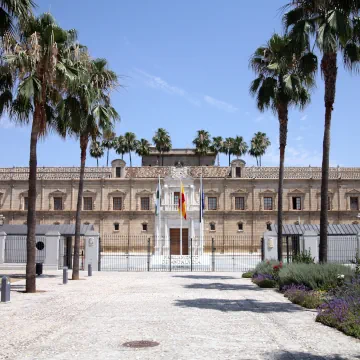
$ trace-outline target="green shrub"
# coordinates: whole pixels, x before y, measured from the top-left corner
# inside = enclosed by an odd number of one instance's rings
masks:
[[[310,250],[308,251],[305,250],[298,254],[297,254],[292,257],[292,262],[294,263],[298,263],[313,264],[315,259],[315,258],[312,257],[311,254]]]
[[[265,279],[257,281],[252,281],[261,288],[273,288],[277,287],[277,282],[274,280],[268,279]]]
[[[339,275],[344,275],[345,277],[350,277],[353,273],[352,268],[338,264],[312,264],[294,263],[282,268],[278,275],[280,288],[286,285],[296,284],[299,285],[304,285],[310,289],[315,290],[322,290],[327,291],[337,287],[339,283]]]
[[[320,291],[306,291],[302,290],[298,289],[300,290],[296,290],[285,292],[284,296],[286,297],[292,302],[306,308],[311,309],[317,309],[323,302],[324,297],[324,293]]]
[[[269,260],[271,261],[264,261],[258,264],[255,269],[254,272],[255,275],[260,274],[264,274],[273,275],[273,267],[279,265],[279,262],[274,260]],[[285,265],[283,264],[282,266],[284,267]]]
[[[254,273],[253,271],[250,271],[246,272],[242,274],[242,278],[252,278],[254,274]]]

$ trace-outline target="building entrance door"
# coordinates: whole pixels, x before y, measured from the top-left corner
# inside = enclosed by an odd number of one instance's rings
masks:
[[[181,250],[180,252],[181,247],[180,242],[180,229],[178,228],[171,228],[170,231],[171,254],[172,255],[181,255]],[[187,255],[189,254],[188,247],[188,229],[183,228],[182,231],[182,255]]]

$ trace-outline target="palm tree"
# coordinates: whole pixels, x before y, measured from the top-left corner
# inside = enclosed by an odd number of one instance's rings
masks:
[[[284,24],[290,35],[299,45],[299,47],[310,49],[316,45],[322,54],[321,65],[321,71],[324,79],[325,89],[325,121],[323,141],[322,175],[321,188],[320,238],[319,258],[320,262],[327,262],[327,238],[328,216],[328,193],[330,138],[331,121],[333,108],[335,100],[337,73],[337,55],[339,51],[344,51],[349,57],[352,53],[346,51],[348,43],[352,37],[352,20],[356,21],[359,13],[360,3],[358,0],[329,0],[325,1],[305,0],[295,0],[286,5],[292,9],[284,15]],[[314,45],[311,44],[311,39],[315,39]]]
[[[135,150],[136,154],[140,156],[140,157],[144,156],[149,155],[150,151],[150,144],[148,140],[142,138],[140,141],[136,141]]]
[[[132,167],[132,161],[131,152],[136,150],[136,136],[134,133],[130,132],[126,132],[124,135],[125,147],[127,153],[129,153],[130,163],[130,167]]]
[[[233,155],[237,156],[237,158],[247,153],[248,149],[248,145],[244,140],[242,136],[236,136],[233,143],[232,151],[231,151]]]
[[[15,24],[19,18],[20,21],[26,21],[28,17],[32,15],[32,8],[35,7],[35,3],[31,0],[2,0],[0,4],[0,37],[3,37],[7,32],[13,36],[16,34]]]
[[[258,132],[254,134],[254,136],[251,141],[251,146],[249,152],[250,155],[256,158],[257,166],[261,165],[261,157],[266,153],[266,149],[272,144],[266,134],[267,133]]]
[[[278,260],[282,261],[282,224],[283,208],[282,203],[283,191],[284,169],[285,149],[287,141],[288,121],[288,111],[291,106],[294,106],[302,108],[310,102],[310,96],[308,90],[314,83],[314,73],[317,67],[317,59],[313,54],[306,52],[305,48],[297,49],[298,53],[294,53],[294,46],[289,37],[275,34],[270,38],[266,46],[259,47],[252,56],[250,60],[250,65],[258,77],[251,83],[250,92],[252,96],[256,96],[257,106],[260,111],[264,111],[269,108],[278,115],[280,127],[279,135],[280,151],[279,181],[278,188]]]
[[[114,122],[121,119],[115,109],[111,106],[109,92],[118,85],[117,75],[107,67],[107,61],[104,59],[97,59],[86,62],[87,69],[73,86],[68,89],[68,95],[59,105],[59,118],[58,122],[62,124],[61,128],[80,139],[80,171],[75,226],[75,235],[72,280],[79,280],[80,231],[84,181],[84,177],[87,147],[90,139],[100,136],[102,132],[112,130],[114,126]]]
[[[115,144],[114,139],[115,141],[116,134],[111,130],[109,129],[105,131],[104,132],[103,134],[102,147],[107,149],[107,160],[106,165],[108,168],[109,158],[109,153],[110,149],[114,148]]]
[[[120,135],[119,137],[115,139],[114,144],[114,148],[117,154],[121,154],[121,157],[123,161],[123,159],[124,153],[125,155],[127,151],[126,146],[125,139],[123,135]]]
[[[222,152],[227,155],[228,155],[229,162],[229,166],[230,166],[231,160],[232,151],[234,146],[234,143],[235,139],[231,137],[227,137],[229,138],[226,138],[223,144],[225,144],[224,145],[221,151]]]
[[[74,54],[77,48],[74,44],[76,34],[75,30],[65,31],[57,25],[54,18],[50,14],[46,13],[36,18],[31,15],[28,20],[19,24],[21,36],[18,40],[13,37],[5,37],[3,45],[4,57],[4,66],[10,71],[7,86],[13,90],[4,97],[5,92],[0,95],[0,111],[6,110],[10,113],[10,117],[26,123],[32,122],[30,142],[29,179],[27,225],[27,254],[26,277],[26,292],[36,292],[35,256],[36,252],[35,244],[36,206],[37,158],[37,143],[39,138],[46,136],[48,130],[54,123],[56,112],[56,104],[61,100],[65,82],[72,82],[76,77],[76,71],[73,66]]]
[[[152,139],[158,152],[160,153],[162,160],[162,167],[164,164],[163,165],[164,158],[164,153],[170,151],[172,147],[172,144],[170,136],[168,132],[163,128],[159,128],[155,133],[155,134]]]
[[[223,148],[224,144],[223,138],[220,136],[216,137],[213,137],[212,142],[210,149],[210,150],[216,154],[217,158],[217,165],[220,166],[220,154]]]
[[[101,142],[96,141],[93,140],[90,147],[90,156],[96,159],[97,163],[97,168],[99,165],[99,158],[103,157],[104,153],[104,149],[100,143]]]
[[[199,158],[199,167],[201,164],[201,156],[204,156],[208,154],[211,150],[210,145],[211,147],[211,137],[208,131],[203,130],[199,130],[198,129],[196,138],[192,141],[195,146],[195,153],[198,154]]]

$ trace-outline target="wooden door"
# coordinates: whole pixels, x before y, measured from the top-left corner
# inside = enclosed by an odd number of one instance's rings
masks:
[[[181,229],[177,228],[170,229],[171,250],[171,255],[179,255],[181,254],[180,249],[180,230]],[[182,253],[183,255],[187,255],[189,254],[188,247],[188,229],[182,229]]]

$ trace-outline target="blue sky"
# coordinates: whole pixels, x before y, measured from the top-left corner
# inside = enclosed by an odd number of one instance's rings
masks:
[[[165,0],[142,1],[136,0],[104,0],[100,2],[93,0],[37,0],[39,13],[50,10],[63,28],[77,28],[80,42],[87,45],[92,56],[108,58],[111,68],[120,75],[123,87],[112,94],[113,104],[121,116],[121,121],[116,127],[117,136],[131,130],[140,138],[151,139],[157,127],[165,127],[170,133],[174,147],[190,147],[197,130],[206,129],[214,136],[231,136],[242,135],[248,142],[256,131],[267,132],[273,145],[263,160],[263,166],[276,166],[278,162],[278,122],[271,112],[259,113],[248,91],[249,85],[254,76],[248,65],[249,57],[256,47],[265,43],[274,31],[282,31],[279,9],[288,0],[256,0],[252,1],[226,0],[169,1]],[[346,74],[340,62],[336,101],[333,114],[331,164],[343,166],[359,166],[358,153],[350,151],[358,141],[360,126],[358,119],[358,97],[359,75]],[[321,160],[324,115],[323,94],[323,83],[319,75],[317,87],[313,92],[312,103],[303,112],[291,111],[290,116],[286,166],[320,166]],[[29,127],[14,127],[7,119],[0,119],[0,167],[28,166]],[[50,134],[38,147],[38,166],[78,166],[80,157],[78,141],[72,139],[62,140],[54,134]],[[248,165],[256,164],[255,159],[245,156]],[[96,161],[88,156],[87,165],[95,165]],[[227,165],[227,160],[223,157],[220,164]],[[141,160],[136,157],[134,164],[139,165]],[[99,163],[105,165],[105,156]],[[112,151],[111,159],[118,156]]]

